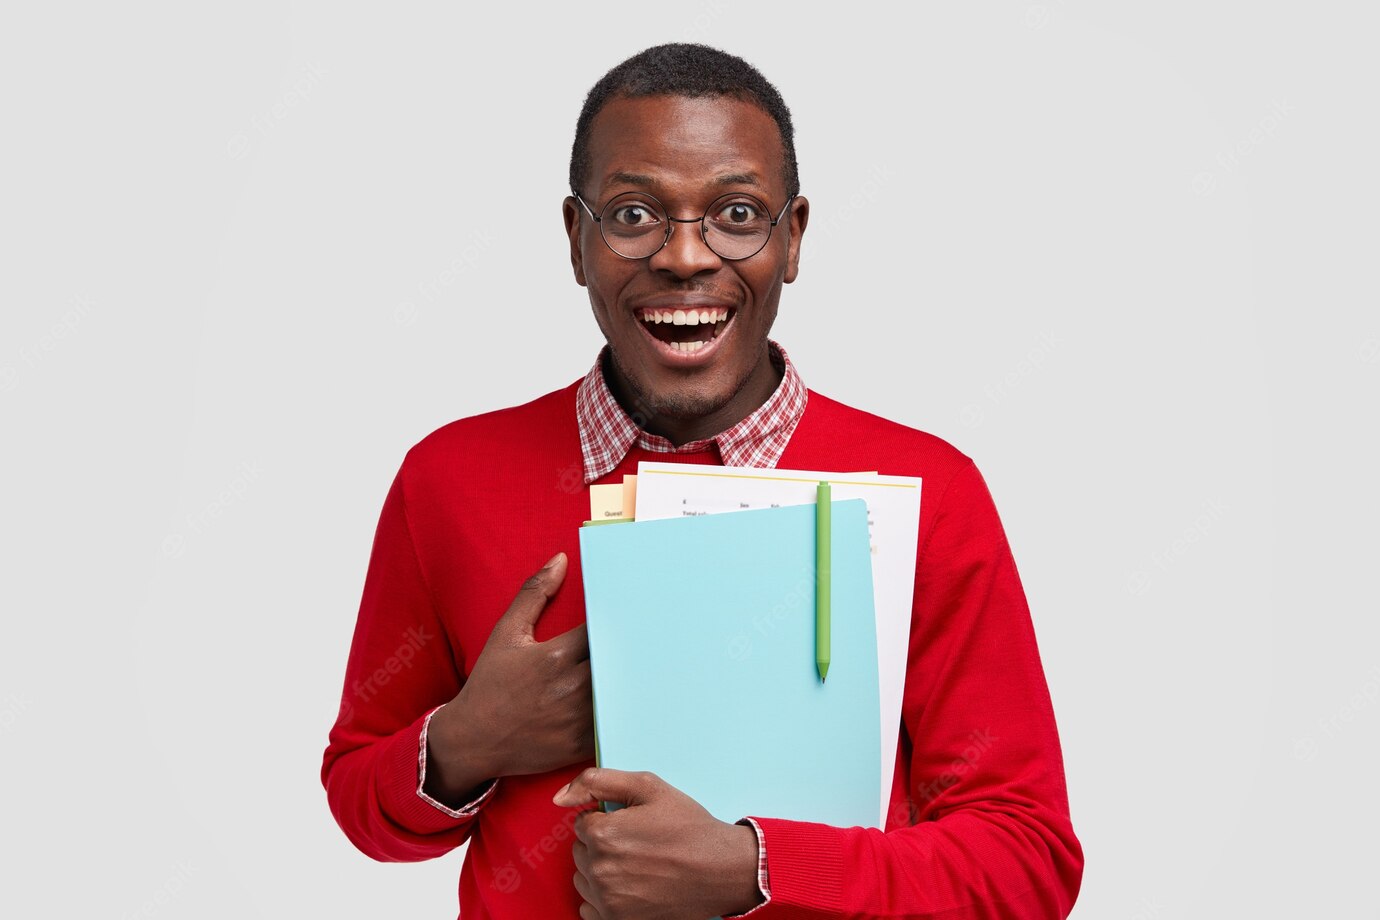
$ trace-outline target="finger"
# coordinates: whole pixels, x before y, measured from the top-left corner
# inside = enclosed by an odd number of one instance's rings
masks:
[[[591,888],[585,877],[582,873],[577,871],[573,873],[572,880],[575,888],[584,902],[588,903],[592,902],[593,898]]]
[[[570,807],[576,806],[592,801],[610,801],[629,806],[645,804],[659,792],[662,782],[656,774],[644,771],[623,771],[610,768],[591,767],[586,769],[553,796],[554,805]]]
[[[587,845],[578,839],[572,843],[572,855],[578,874],[588,877],[589,873],[589,857]]]
[[[586,848],[585,859],[589,860],[588,847],[594,842],[592,836],[604,822],[612,819],[613,815],[602,811],[597,808],[579,812],[572,826],[572,832],[575,838],[575,842]],[[587,865],[582,868],[586,875],[590,874],[589,866]]]
[[[546,641],[543,645],[554,651],[559,651],[573,663],[590,659],[587,636],[587,625],[583,623]]]
[[[579,912],[581,920],[603,920],[602,916],[594,906],[587,901],[580,905]]]
[[[568,560],[564,552],[556,554],[545,566],[523,582],[509,607],[494,627],[494,631],[514,637],[531,637],[536,623],[550,598],[554,596],[562,583],[568,566]]]

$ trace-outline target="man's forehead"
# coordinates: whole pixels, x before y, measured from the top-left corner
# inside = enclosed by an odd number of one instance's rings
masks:
[[[702,183],[707,186],[724,188],[741,186],[766,187],[763,179],[754,169],[725,171],[701,177]],[[616,184],[653,190],[664,184],[664,178],[646,173],[631,172],[621,169],[613,169],[602,178],[602,185],[607,186]]]
[[[776,122],[756,104],[732,97],[651,96],[647,97],[620,97],[609,102],[594,119],[590,135],[592,177],[603,189],[615,185],[652,191],[660,187],[688,182],[705,189],[735,186],[770,191],[776,183],[785,157]]]

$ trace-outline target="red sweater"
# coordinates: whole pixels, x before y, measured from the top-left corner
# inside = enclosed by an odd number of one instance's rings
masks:
[[[884,832],[755,815],[764,833],[771,901],[753,913],[755,920],[798,918],[1023,918],[1066,917],[1079,891],[1084,857],[1071,826],[1058,735],[1023,589],[990,493],[974,462],[942,439],[853,408],[813,391],[778,467],[920,476],[923,482],[913,615],[892,806]],[[552,794],[593,760],[543,775],[501,777],[494,794],[472,817],[452,818],[417,796],[419,735],[425,713],[455,696],[497,621],[523,580],[560,550],[570,557],[565,583],[535,625],[541,642],[584,622],[578,531],[589,510],[574,404],[578,381],[524,404],[451,422],[409,450],[385,500],[375,537],[347,667],[340,716],[330,733],[321,774],[331,810],[346,835],[365,854],[382,861],[416,861],[437,857],[469,841],[459,880],[460,911],[465,920],[579,917],[570,832],[576,812],[553,805]],[[665,455],[634,446],[622,463],[598,482],[618,482],[643,459],[719,464],[717,451]]]

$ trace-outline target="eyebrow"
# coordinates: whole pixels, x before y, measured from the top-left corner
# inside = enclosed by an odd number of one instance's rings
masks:
[[[626,184],[646,188],[658,186],[658,181],[647,175],[616,171],[606,176],[605,185]],[[710,181],[715,186],[748,185],[759,188],[763,187],[755,173],[748,172],[744,173],[727,173],[716,176]]]

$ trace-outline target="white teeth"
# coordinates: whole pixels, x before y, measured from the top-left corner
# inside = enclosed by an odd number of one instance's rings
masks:
[[[688,342],[673,342],[667,344],[674,350],[690,353],[700,350],[706,343],[702,341],[692,341]]]
[[[723,322],[727,320],[729,311],[725,308],[715,308],[713,309],[644,310],[639,317],[648,324],[671,323],[677,325],[693,325]]]

